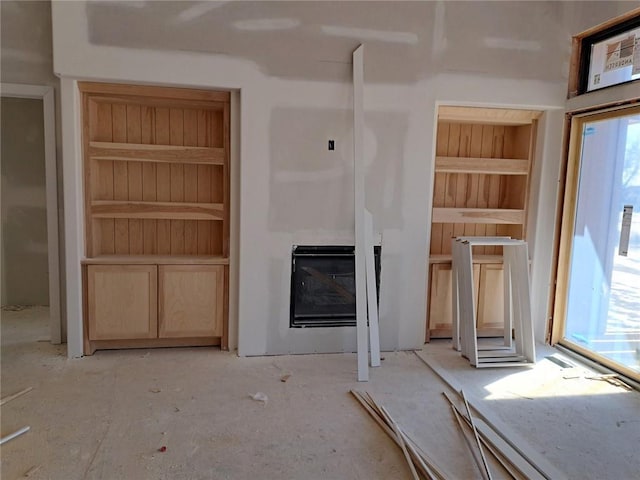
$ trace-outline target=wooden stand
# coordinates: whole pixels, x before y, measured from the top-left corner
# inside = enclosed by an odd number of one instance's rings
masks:
[[[227,284],[229,255],[229,92],[79,82],[83,104],[83,130],[87,259],[83,263],[85,310],[85,354],[91,354],[97,348],[216,344],[227,346]]]

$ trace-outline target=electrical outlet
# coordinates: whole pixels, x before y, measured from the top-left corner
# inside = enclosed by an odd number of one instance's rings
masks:
[[[331,151],[335,150],[335,144],[334,140],[329,140],[328,143],[328,150]]]

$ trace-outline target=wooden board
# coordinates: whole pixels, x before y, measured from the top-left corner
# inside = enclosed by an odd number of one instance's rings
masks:
[[[224,212],[223,204],[188,203],[184,202],[143,202],[121,201],[95,201],[91,202],[91,216],[94,218],[132,218],[181,219],[204,220],[222,220]],[[184,239],[184,232],[178,232],[178,239]],[[175,252],[181,254],[184,252]]]
[[[138,105],[127,105],[126,116],[127,114],[127,141],[132,143],[141,142],[142,133],[141,116],[141,107]],[[134,201],[142,201],[142,164],[138,162],[134,162],[128,165],[128,199]],[[143,229],[142,220],[136,219],[130,219],[128,223],[129,231],[129,253],[136,255],[143,253]]]
[[[155,338],[157,334],[157,267],[148,265],[89,265],[87,269],[88,279],[87,297],[88,315],[88,340],[109,340]]]
[[[222,337],[223,332],[224,302],[224,265],[160,265],[159,271],[159,338],[168,338],[210,336]]]
[[[81,261],[83,265],[119,265],[134,264],[147,265],[151,264],[156,265],[165,265],[169,264],[188,265],[208,264],[215,265],[229,265],[229,259],[225,257],[184,255],[184,256],[169,255],[165,256],[157,255],[128,255],[124,256],[112,255],[107,255]]]
[[[78,82],[79,89],[83,92],[96,94],[96,96],[105,95],[109,95],[118,97],[127,96],[151,97],[154,102],[160,99],[182,100],[207,102],[210,106],[212,102],[230,102],[230,96],[229,92],[168,87],[148,86],[124,84],[117,84],[86,82]]]
[[[196,164],[223,164],[225,152],[224,148],[210,148],[164,145],[148,145],[132,143],[97,142],[92,140],[89,144],[89,155],[96,160],[103,160],[149,162],[162,162]],[[128,108],[134,107],[129,104]]]
[[[485,158],[477,157],[458,157],[436,156],[435,171],[449,173],[478,173],[508,175],[527,175],[529,163],[526,159]]]
[[[535,110],[528,110],[512,109],[475,107],[453,106],[440,106],[438,110],[438,117],[439,121],[467,122],[480,124],[503,125],[513,125],[530,124],[533,120],[538,119],[543,112]]]
[[[143,339],[111,340],[102,340],[88,341],[84,351],[85,355],[91,355],[97,350],[125,349],[136,348],[152,348],[175,347],[189,347],[212,346],[222,346],[222,339],[219,337],[182,337],[180,338],[165,338]]]
[[[435,223],[445,223],[449,222],[462,223],[491,224],[522,224],[524,217],[524,210],[488,208],[459,208],[454,207],[450,208],[433,208],[432,221]]]

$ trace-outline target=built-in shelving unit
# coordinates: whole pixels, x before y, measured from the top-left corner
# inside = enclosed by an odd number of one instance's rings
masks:
[[[427,342],[430,338],[451,336],[451,239],[460,236],[505,236],[526,240],[526,229],[530,176],[537,121],[540,111],[452,106],[440,106],[438,112],[430,249],[430,281],[427,332]],[[474,274],[479,287],[477,292],[478,332],[482,335],[501,335],[502,284],[501,247],[482,246],[474,248]],[[500,288],[489,285],[496,282]]]
[[[88,354],[97,348],[118,348],[122,346],[140,346],[139,338],[149,339],[148,346],[172,344],[164,336],[170,329],[172,338],[183,338],[175,344],[187,344],[192,336],[194,344],[226,344],[226,306],[229,251],[229,92],[79,82],[83,105],[83,130],[87,259],[85,263],[86,330],[85,349]],[[112,319],[116,315],[126,319],[127,312],[110,313],[105,309],[110,303],[103,297],[107,291],[111,296],[128,295],[115,283],[128,284],[144,298],[156,297],[157,305],[144,313],[157,318],[142,336],[135,330],[128,331],[126,322]],[[192,312],[168,330],[162,327],[187,311]],[[218,302],[220,308],[206,309],[197,306],[212,300]],[[189,290],[181,287],[197,278],[197,282]],[[199,322],[199,328],[188,327],[189,322]],[[142,308],[147,303],[132,302]],[[172,318],[161,317],[169,311]]]

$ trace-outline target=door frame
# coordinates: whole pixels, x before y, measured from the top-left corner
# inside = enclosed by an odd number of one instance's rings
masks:
[[[582,128],[586,122],[606,120],[624,115],[623,112],[640,111],[640,103],[632,101],[622,105],[611,105],[574,114],[568,113],[568,140],[564,181],[564,195],[561,201],[562,203],[556,271],[556,287],[552,298],[553,312],[551,330],[551,345],[559,344],[588,358],[596,361],[635,380],[640,378],[637,372],[564,338],[565,333],[571,259],[577,209],[577,195],[580,176],[582,145]]]
[[[46,196],[47,205],[46,209],[47,225],[49,304],[49,319],[50,341],[54,344],[62,344],[62,327],[60,301],[60,270],[58,224],[58,199],[56,151],[55,105],[55,94],[52,86],[5,83],[0,83],[0,96],[14,98],[25,98],[42,100],[43,104],[44,124],[44,141]]]

